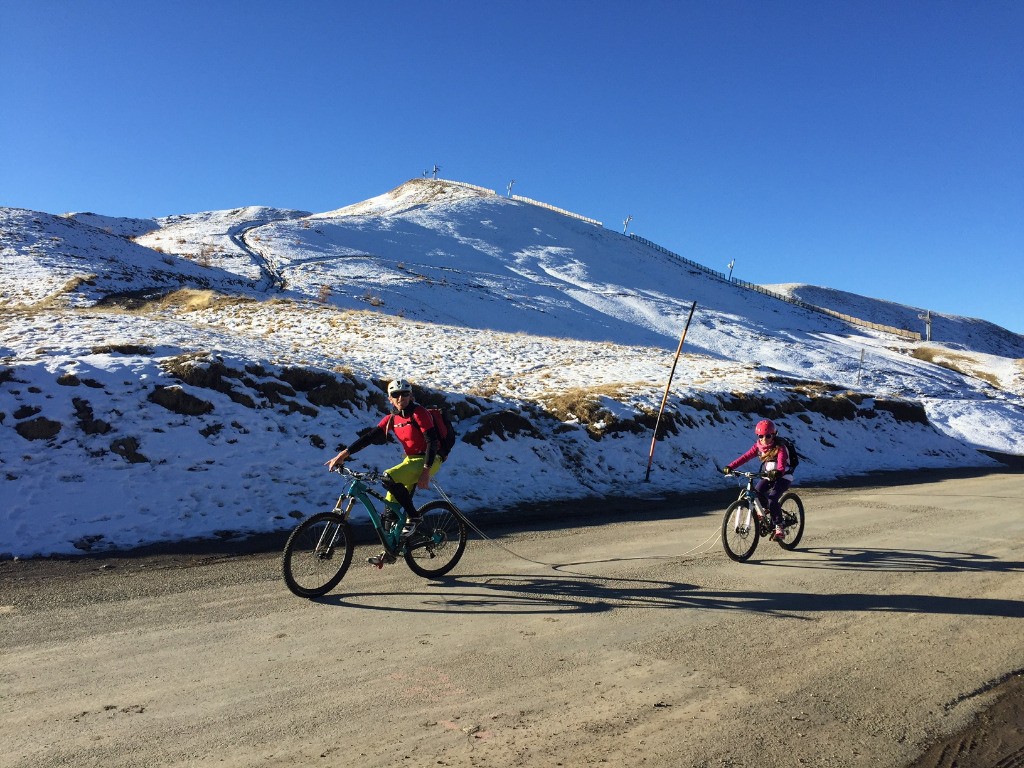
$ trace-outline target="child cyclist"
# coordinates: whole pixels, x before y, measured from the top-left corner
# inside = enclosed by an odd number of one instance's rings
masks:
[[[766,419],[759,421],[755,427],[756,439],[754,445],[744,453],[722,469],[723,473],[729,475],[732,471],[756,456],[762,463],[762,471],[770,476],[759,480],[755,488],[762,502],[767,504],[774,529],[771,538],[777,541],[785,537],[782,511],[778,500],[791,486],[793,476],[790,471],[790,458],[785,444],[776,439],[777,430],[772,421]]]
[[[401,463],[385,471],[382,482],[388,492],[385,498],[385,505],[396,514],[399,505],[406,510],[407,522],[402,531],[402,539],[408,539],[414,532],[421,519],[412,501],[414,488],[427,489],[431,478],[440,468],[442,460],[439,454],[439,435],[429,411],[414,401],[411,384],[402,378],[389,382],[387,390],[393,413],[386,416],[373,428],[324,464],[331,470],[343,463],[352,455],[371,444],[381,444],[386,441],[388,430],[393,431],[407,455]],[[386,553],[367,559],[373,565],[379,565],[388,560]]]

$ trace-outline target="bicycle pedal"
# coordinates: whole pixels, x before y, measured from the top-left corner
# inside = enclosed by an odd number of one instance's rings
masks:
[[[394,556],[384,552],[379,555],[367,558],[367,563],[375,567],[379,570],[382,569],[385,564],[392,564],[397,561]]]

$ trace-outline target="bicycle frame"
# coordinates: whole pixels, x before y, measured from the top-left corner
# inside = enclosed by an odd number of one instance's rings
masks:
[[[385,503],[385,497],[370,487],[360,477],[352,476],[348,488],[339,497],[333,511],[341,515],[347,523],[355,503],[358,500],[366,512],[383,546],[390,554],[397,555],[400,549],[400,533],[406,521],[406,511],[400,507],[395,525],[388,530],[381,515],[372,502],[371,497]]]
[[[767,511],[754,487],[755,481],[762,478],[761,474],[744,472],[735,472],[747,477],[746,486],[740,489],[739,495],[737,500],[746,502],[744,514],[738,522],[741,528],[750,528],[752,521],[752,516],[756,517],[756,522],[759,526],[767,517]]]

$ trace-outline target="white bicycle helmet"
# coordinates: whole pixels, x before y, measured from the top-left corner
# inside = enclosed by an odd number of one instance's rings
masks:
[[[412,393],[412,387],[410,383],[403,379],[397,379],[390,382],[387,388],[388,396],[391,397],[401,393]]]

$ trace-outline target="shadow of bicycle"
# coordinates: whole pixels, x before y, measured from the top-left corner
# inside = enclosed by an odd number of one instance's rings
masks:
[[[791,557],[763,562],[757,561],[759,565],[779,567],[909,573],[933,572],[940,573],[975,572],[1014,573],[1024,572],[1024,562],[1002,560],[993,556],[974,553],[921,550],[828,547],[824,548],[798,548]]]
[[[539,614],[594,614],[639,608],[669,610],[686,609],[754,613],[807,621],[815,620],[814,614],[841,612],[883,612],[1024,618],[1024,601],[1018,600],[903,593],[818,593],[759,590],[704,590],[693,584],[662,580],[590,576],[578,573],[527,575],[482,573],[447,577],[427,583],[426,589],[396,593],[361,592],[326,596],[317,600],[320,604],[377,611],[425,613],[524,615]],[[961,563],[966,557],[960,553],[898,553],[900,557],[879,557],[880,550],[869,550],[877,556],[868,561],[886,563],[879,569],[900,571],[911,570],[906,563],[919,561],[936,567],[914,566],[913,571],[939,570],[937,563]],[[1019,571],[1022,565],[989,563],[989,570]],[[865,550],[850,550],[850,567],[856,567]],[[948,564],[940,567],[958,572],[979,570],[979,566],[951,568]],[[568,563],[552,566],[555,571],[592,563]],[[825,550],[826,556],[832,557],[836,550]],[[893,559],[902,565],[892,568]]]
[[[322,604],[387,611],[418,612],[455,612],[513,614],[557,613],[601,613],[629,606],[677,607],[685,602],[685,594],[699,589],[696,585],[677,582],[640,579],[589,576],[582,574],[550,575],[471,574],[444,577],[427,582],[426,590],[385,594],[373,592],[348,593],[343,595],[332,594],[314,600]],[[403,597],[419,598],[417,605],[409,605]]]

